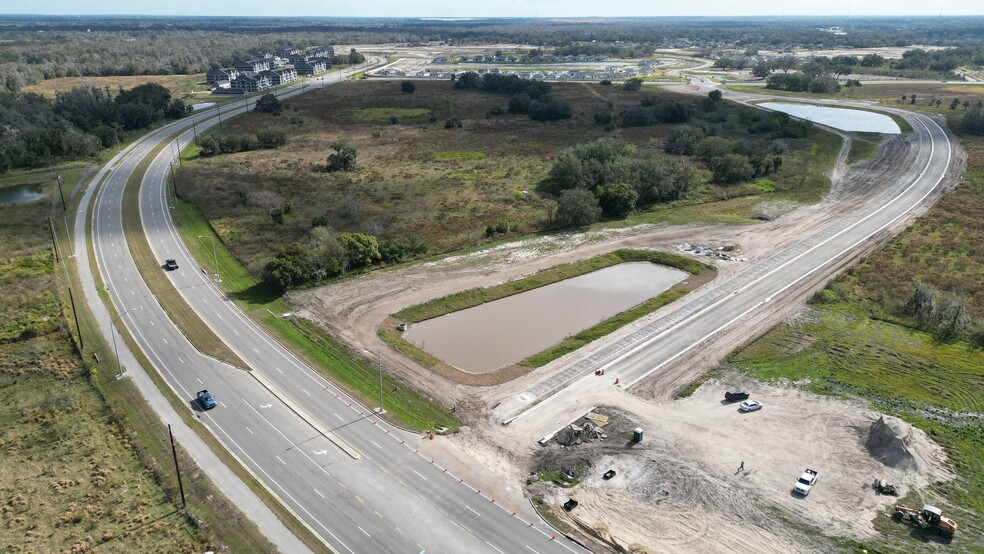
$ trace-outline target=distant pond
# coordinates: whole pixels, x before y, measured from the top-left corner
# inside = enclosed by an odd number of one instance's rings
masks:
[[[793,116],[848,132],[867,132],[889,134],[900,134],[901,130],[897,123],[890,117],[884,114],[861,110],[837,108],[805,104],[766,102],[757,105],[765,108],[786,113]]]
[[[522,360],[598,323],[660,294],[688,277],[688,273],[676,269],[649,263],[623,263],[515,295],[411,325],[404,337],[407,341],[457,368],[474,373],[487,373]]]
[[[18,204],[36,201],[44,198],[45,194],[44,189],[46,183],[30,183],[19,185],[0,188],[0,205]]]

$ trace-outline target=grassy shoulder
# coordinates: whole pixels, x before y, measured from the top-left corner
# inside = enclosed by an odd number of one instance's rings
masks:
[[[884,136],[876,133],[856,133],[852,135],[851,146],[846,162],[850,164],[872,158],[875,154],[879,146],[884,142]]]
[[[368,357],[356,355],[315,324],[305,320],[277,317],[291,309],[276,292],[271,291],[251,274],[226,247],[199,209],[179,198],[175,212],[175,222],[182,238],[202,267],[212,267],[217,258],[223,287],[240,306],[282,343],[290,346],[314,368],[355,398],[370,406],[378,403],[378,370]],[[383,379],[385,419],[405,427],[418,430],[442,427],[457,428],[461,423],[439,405],[384,372]],[[215,245],[214,258],[212,248],[213,240]]]
[[[415,323],[497,300],[621,263],[645,261],[677,268],[695,275],[714,268],[708,265],[691,258],[663,252],[643,250],[617,250],[612,252],[576,262],[547,269],[530,276],[491,287],[470,289],[405,308],[394,314],[395,318],[409,322]]]

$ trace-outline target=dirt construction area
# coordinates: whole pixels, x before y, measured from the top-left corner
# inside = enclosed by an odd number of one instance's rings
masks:
[[[947,478],[942,450],[922,432],[897,420],[879,421],[879,415],[858,404],[804,392],[792,384],[780,389],[731,375],[706,383],[686,399],[673,400],[673,394],[699,377],[737,346],[800,311],[806,298],[826,281],[807,283],[788,292],[794,301],[782,303],[738,336],[724,338],[663,376],[654,374],[629,391],[610,385],[548,409],[505,428],[489,418],[497,402],[569,365],[569,355],[510,382],[493,386],[465,386],[419,365],[384,345],[376,335],[379,323],[403,307],[474,287],[491,285],[618,248],[654,248],[675,251],[678,244],[736,244],[748,262],[718,262],[720,283],[775,252],[812,234],[846,212],[860,206],[904,173],[916,149],[905,136],[890,139],[871,160],[846,167],[846,149],[832,172],[832,193],[818,205],[777,209],[771,221],[749,226],[650,226],[541,237],[365,277],[290,295],[298,314],[318,322],[356,351],[381,349],[386,369],[451,408],[468,427],[448,439],[495,475],[504,488],[516,489],[535,471],[575,470],[580,483],[570,489],[531,478],[526,494],[546,500],[565,523],[591,538],[597,551],[648,552],[816,551],[823,548],[824,535],[864,538],[875,536],[872,519],[897,498],[875,494],[871,482],[881,478],[901,488],[900,493]],[[561,448],[555,441],[542,448],[535,441],[553,434],[592,407],[611,417],[604,440]],[[722,399],[725,389],[746,385],[765,408],[748,414]],[[791,493],[794,482],[807,467],[820,471],[816,488],[805,498]],[[644,428],[644,441],[630,445],[631,429]],[[597,342],[614,341],[633,330],[631,325]],[[560,507],[571,497],[580,504],[568,513]],[[683,299],[685,303],[703,294],[699,289]],[[609,480],[601,477],[610,468],[617,473]],[[580,355],[599,347],[593,342]]]
[[[572,469],[581,482],[570,489],[538,482],[529,487],[559,507],[571,497],[580,503],[572,511],[555,510],[562,518],[617,551],[646,552],[735,552],[747,547],[762,552],[815,551],[810,538],[778,522],[776,514],[839,536],[871,537],[871,519],[897,498],[876,494],[871,483],[880,478],[901,487],[900,493],[949,477],[943,468],[944,454],[922,431],[854,404],[798,390],[794,385],[783,389],[752,383],[750,396],[764,405],[761,410],[743,414],[736,403],[722,400],[727,384],[710,380],[689,398],[655,405],[613,388],[608,399],[617,409],[601,406],[594,411],[610,417],[610,423],[601,429],[608,437],[563,448],[553,439],[538,456],[538,470]],[[792,492],[793,484],[807,466],[820,472],[816,487],[805,498]],[[634,444],[630,437],[635,426],[644,429],[643,441]],[[603,479],[609,469],[616,475]]]

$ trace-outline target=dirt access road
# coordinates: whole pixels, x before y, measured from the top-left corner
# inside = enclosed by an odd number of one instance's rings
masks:
[[[796,285],[786,300],[756,314],[738,333],[731,333],[634,387],[631,394],[601,388],[589,398],[576,399],[505,429],[488,418],[490,407],[569,365],[571,361],[619,339],[664,312],[658,312],[574,353],[507,383],[484,387],[464,386],[420,366],[385,347],[376,336],[376,327],[390,314],[406,306],[473,287],[493,285],[563,263],[568,263],[618,248],[653,248],[673,251],[680,242],[709,245],[736,244],[749,263],[718,262],[720,283],[778,250],[803,239],[867,201],[907,171],[918,148],[907,136],[889,138],[873,159],[846,167],[846,147],[832,173],[832,191],[823,202],[812,206],[768,206],[777,218],[757,225],[641,226],[627,229],[555,235],[501,245],[491,249],[373,275],[290,296],[300,315],[314,319],[356,351],[382,349],[386,369],[449,406],[453,406],[469,427],[451,439],[507,483],[521,484],[539,451],[534,440],[552,433],[588,408],[608,402],[628,411],[667,438],[655,450],[674,453],[673,463],[690,466],[731,489],[745,491],[753,512],[767,512],[774,505],[800,522],[844,535],[864,537],[872,533],[870,519],[876,508],[857,485],[885,475],[886,466],[860,449],[862,428],[874,417],[859,407],[794,391],[787,405],[780,390],[768,392],[768,405],[785,405],[789,417],[768,416],[769,428],[757,431],[720,422],[720,428],[732,430],[735,439],[770,452],[769,466],[778,470],[747,475],[745,482],[730,482],[727,469],[738,462],[719,455],[709,446],[727,444],[711,423],[716,415],[697,409],[689,419],[666,417],[686,403],[706,399],[699,393],[693,400],[671,401],[673,393],[695,380],[735,347],[800,311],[811,294],[823,286],[830,274]],[[618,504],[635,501],[618,490],[593,490],[585,488],[588,501],[580,523],[603,537],[607,528],[614,536],[600,544],[643,545],[658,541],[663,549],[666,538],[647,523],[668,516],[666,533],[684,532],[671,522],[683,519],[717,532],[711,534],[687,532],[677,551],[720,549],[731,542],[764,546],[773,551],[790,551],[789,544],[803,544],[804,536],[779,537],[767,517],[755,523],[757,531],[735,521],[732,510],[701,498],[661,504],[659,514],[633,510],[622,514]],[[789,486],[810,460],[794,444],[783,441],[806,433],[824,445],[827,466],[851,476],[851,489],[831,485],[826,492],[810,496],[809,510],[788,497]],[[919,486],[942,475],[939,455],[927,454],[921,470],[905,477],[908,486]],[[831,270],[840,272],[892,236],[906,223],[902,221]],[[958,152],[947,183],[931,198],[932,202],[956,182],[953,176],[962,173],[962,152]],[[623,462],[644,471],[646,461],[633,454]],[[682,300],[689,303],[714,286],[714,282]],[[706,434],[700,436],[692,421],[701,421]],[[809,428],[798,426],[801,421],[811,422]]]

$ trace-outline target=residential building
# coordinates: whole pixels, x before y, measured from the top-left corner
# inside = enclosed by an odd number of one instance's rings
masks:
[[[249,93],[264,90],[271,87],[271,83],[269,78],[259,73],[253,74],[242,74],[231,82],[231,88]]]
[[[239,71],[234,68],[218,68],[209,70],[206,74],[207,82],[211,85],[215,85],[221,81],[230,81],[234,79],[239,75]]]
[[[257,59],[255,60],[250,60],[236,63],[234,68],[242,72],[257,73],[271,69],[270,68],[270,59]]]
[[[324,72],[331,67],[330,62],[326,63],[323,59],[313,59],[309,61],[302,61],[294,62],[294,67],[298,75],[316,75]]]
[[[258,73],[257,76],[261,76],[266,77],[269,81],[271,86],[277,86],[289,83],[295,81],[297,78],[297,72],[294,67],[289,67],[277,68]]]

